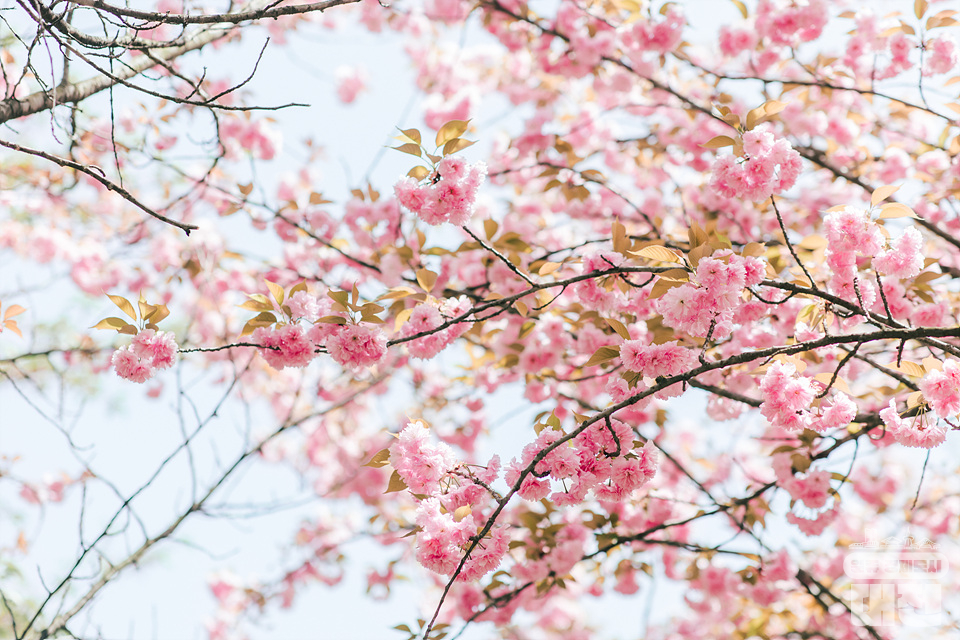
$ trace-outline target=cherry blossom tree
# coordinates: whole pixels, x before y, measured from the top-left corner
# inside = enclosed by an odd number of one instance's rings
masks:
[[[27,431],[50,456],[0,449],[0,638],[105,637],[92,610],[99,597],[124,588],[150,559],[184,553],[190,526],[238,514],[269,521],[285,504],[239,482],[252,468],[292,472],[309,494],[299,526],[271,531],[284,559],[261,575],[238,577],[224,558],[217,573],[180,576],[184,584],[207,581],[212,599],[205,633],[212,639],[257,637],[263,612],[286,609],[360,570],[372,600],[414,581],[425,603],[382,623],[383,638],[583,638],[625,633],[590,614],[590,606],[610,599],[642,614],[637,637],[888,639],[918,625],[929,638],[955,634],[957,576],[944,568],[957,557],[960,487],[950,451],[960,409],[960,112],[956,8],[934,0],[847,3],[822,0],[690,1],[363,0],[212,2],[165,0],[140,9],[106,0],[13,0],[0,7],[3,171],[0,175],[0,445]],[[409,106],[366,126],[388,139],[361,150],[341,121],[286,121],[317,96],[361,110],[384,80],[364,58],[312,56],[305,42],[337,38],[384,45],[410,71],[416,94]],[[863,550],[892,549],[898,567],[910,550],[927,553],[908,581],[859,570]],[[39,560],[48,530],[60,527],[55,563]],[[331,178],[347,150],[363,177]],[[255,89],[265,74],[283,78],[283,95]],[[520,427],[502,413],[510,403],[522,405]],[[356,540],[376,545],[379,553],[357,558]]]

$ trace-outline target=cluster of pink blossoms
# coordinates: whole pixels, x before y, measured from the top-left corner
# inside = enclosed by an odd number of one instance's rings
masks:
[[[924,266],[923,237],[915,227],[909,227],[897,238],[889,242],[889,248],[883,249],[888,243],[879,225],[871,218],[870,213],[862,208],[848,206],[830,213],[823,219],[827,245],[825,261],[832,273],[827,283],[828,291],[851,302],[880,313],[890,312],[896,319],[904,319],[915,314],[913,305],[905,296],[905,290],[899,280],[916,277]],[[885,302],[878,294],[878,289],[873,279],[859,275],[860,263],[872,258],[872,266],[878,274],[892,278],[883,282]],[[941,323],[935,316],[935,309],[917,307],[914,322],[925,325]]]
[[[759,258],[739,256],[726,249],[701,260],[690,283],[670,289],[657,302],[657,311],[663,315],[665,325],[697,337],[705,337],[710,333],[714,339],[730,334],[734,324],[734,314],[742,305],[741,293],[745,287],[753,286],[762,282],[765,272],[765,264]]]
[[[879,412],[880,417],[883,421],[886,428],[898,443],[909,447],[930,449],[944,443],[946,436],[946,429],[936,416],[926,412],[905,418],[901,417],[896,408],[896,401],[891,399],[888,406]]]
[[[315,358],[319,348],[325,347],[333,359],[342,366],[357,369],[376,364],[387,354],[387,342],[385,334],[379,328],[370,325],[322,323],[316,322],[321,316],[332,315],[330,299],[320,299],[305,291],[297,291],[285,303],[294,322],[265,327],[258,327],[251,336],[254,343],[264,346],[261,353],[269,365],[278,370],[288,367],[305,367]],[[305,327],[297,323],[300,319],[313,324]]]
[[[922,253],[923,239],[919,231],[914,227],[908,227],[899,238],[890,242],[891,248],[882,252],[874,258],[872,263],[874,268],[879,274],[901,279],[916,277],[923,267],[924,257]]]
[[[828,291],[853,303],[870,307],[876,299],[876,291],[872,281],[861,278],[858,274],[858,256],[878,256],[884,244],[884,237],[879,227],[871,218],[868,212],[861,208],[847,206],[840,210],[829,213],[823,221],[828,245],[824,260],[833,273],[827,283]]]
[[[456,482],[442,487],[441,481],[460,466],[452,449],[444,443],[433,445],[429,443],[429,430],[421,421],[407,423],[390,450],[390,463],[413,494],[421,497],[416,516],[417,532],[417,559],[426,568],[444,575],[452,575],[482,525],[488,499],[486,486],[495,481],[499,471],[499,459],[495,456],[481,473],[474,474],[465,470],[457,475]],[[476,580],[497,567],[508,549],[509,535],[504,527],[495,527],[473,550],[457,579],[463,581]],[[472,482],[473,477],[481,483]]]
[[[440,161],[436,173],[428,179],[426,184],[422,184],[409,177],[404,178],[394,186],[395,194],[400,204],[415,214],[426,223],[435,226],[447,222],[459,226],[465,225],[474,213],[474,205],[479,188],[486,178],[486,166],[483,162],[467,165],[463,159],[453,156],[447,156]]]
[[[718,156],[712,168],[713,173],[710,183],[710,187],[725,197],[742,198],[753,201],[762,201],[793,186],[800,174],[802,167],[801,157],[786,139],[776,139],[772,132],[756,129],[743,134],[744,159],[728,155]]]
[[[141,384],[153,377],[158,370],[167,369],[174,364],[178,349],[174,336],[170,333],[161,331],[157,332],[151,329],[145,329],[137,334],[130,345],[117,349],[111,357],[111,363],[118,376]]]
[[[325,345],[333,359],[340,364],[349,368],[358,369],[374,365],[380,362],[387,354],[387,340],[383,331],[374,326],[354,324],[348,324],[341,326],[327,337]]]
[[[452,449],[443,443],[434,446],[429,443],[429,431],[422,421],[416,421],[407,424],[400,432],[397,440],[391,448],[390,463],[414,494],[434,495],[440,492],[439,481],[457,465],[457,459]]]
[[[923,75],[927,76],[941,74],[950,72],[957,67],[958,60],[958,53],[957,46],[954,40],[948,36],[940,36],[942,37],[933,38],[926,42],[924,46],[927,55],[923,70]]]
[[[656,473],[658,462],[658,451],[652,441],[647,441],[641,448],[630,427],[617,420],[611,420],[609,427],[601,422],[593,424],[569,442],[574,446],[558,446],[535,465],[534,473],[526,475],[517,493],[526,500],[537,501],[547,497],[557,506],[581,504],[590,490],[599,501],[617,502],[628,499],[633,492],[651,480]],[[515,484],[523,471],[546,448],[564,436],[560,430],[543,429],[535,441],[524,448],[519,459],[512,460],[506,467],[505,479],[510,486]],[[564,482],[564,489],[551,493],[551,479]]]
[[[417,510],[416,524],[421,528],[417,535],[417,559],[424,567],[444,575],[452,575],[477,532],[483,523],[477,520],[471,512],[458,521],[456,515],[441,505],[440,499],[432,497],[422,500]],[[508,550],[510,538],[505,528],[495,527],[478,545],[471,554],[457,578],[462,581],[476,580],[497,567]]]
[[[658,345],[654,344],[647,344],[642,340],[627,340],[620,346],[620,360],[629,371],[638,372],[647,377],[654,378],[663,376],[670,377],[679,374],[696,366],[698,359],[695,351],[681,346],[675,341]]]
[[[808,0],[804,2],[789,2],[785,0],[761,0],[757,6],[755,27],[758,35],[769,39],[772,44],[793,46],[816,39],[821,34],[829,19],[828,4],[825,0]]]
[[[465,297],[455,299],[451,298],[444,301],[439,308],[433,304],[425,303],[415,307],[410,317],[400,330],[400,337],[405,338],[436,329],[449,319],[461,316],[469,310],[470,306],[469,300]],[[431,359],[470,329],[469,323],[462,322],[405,343],[410,355],[420,359]]]
[[[760,407],[761,413],[771,425],[781,428],[790,433],[798,433],[804,429],[811,429],[821,433],[848,425],[857,415],[857,406],[847,395],[836,391],[831,404],[822,403],[817,413],[813,413],[809,409],[817,393],[819,383],[809,378],[797,375],[795,366],[790,363],[776,362],[766,371],[759,387],[763,401]]]
[[[888,406],[880,412],[880,417],[897,442],[906,446],[928,449],[939,445],[946,440],[946,428],[942,419],[956,416],[960,411],[960,365],[954,360],[947,360],[940,371],[934,370],[926,374],[918,384],[926,403],[933,411],[921,411],[915,415],[903,418],[897,410],[895,400],[891,399]]]
[[[269,365],[278,370],[287,367],[305,367],[314,359],[318,347],[325,346],[333,359],[342,366],[357,369],[377,364],[387,354],[387,342],[385,334],[376,327],[353,324],[340,325],[332,324],[316,324],[306,329],[297,323],[267,327],[258,327],[251,336],[255,343],[263,346],[261,353]]]
[[[931,371],[925,375],[918,385],[927,403],[936,413],[939,417],[944,418],[953,416],[960,412],[960,365],[954,360],[948,360],[943,366],[941,371]]]
[[[315,341],[303,327],[298,324],[286,324],[276,327],[257,327],[252,336],[252,340],[266,348],[259,350],[264,358],[271,367],[278,370],[288,367],[304,367],[314,359],[316,347]]]

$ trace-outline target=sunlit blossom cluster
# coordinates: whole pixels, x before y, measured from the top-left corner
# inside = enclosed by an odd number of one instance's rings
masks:
[[[433,177],[425,183],[421,183],[412,178],[406,178],[397,183],[394,188],[399,203],[415,214],[426,223],[432,225],[439,225],[447,222],[459,226],[466,224],[473,214],[478,190],[486,176],[486,165],[481,162],[469,164],[457,156],[447,156],[441,160]]]
[[[742,198],[754,201],[761,201],[791,188],[796,182],[802,168],[801,156],[784,138],[777,139],[772,132],[764,130],[753,130],[743,134],[743,147],[745,155],[742,159],[732,155],[720,155],[712,168],[713,174],[709,185],[719,193],[727,197]]]
[[[171,333],[149,329],[144,329],[137,334],[129,345],[117,349],[111,357],[111,363],[119,377],[139,383],[145,382],[154,376],[159,371],[171,367],[175,362],[178,349],[175,338]]]

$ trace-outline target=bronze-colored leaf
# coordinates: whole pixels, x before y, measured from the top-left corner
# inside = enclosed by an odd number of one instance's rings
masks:
[[[414,128],[409,128],[411,129],[400,130],[406,138],[410,140],[414,143],[418,145],[422,142],[421,135],[418,129]]]
[[[431,171],[426,166],[419,165],[412,168],[407,174],[408,177],[411,177],[418,181],[422,181],[430,175]]]
[[[447,141],[444,145],[442,153],[445,156],[453,154],[463,150],[473,145],[477,141],[472,141],[461,138],[454,138],[454,139]]]
[[[656,261],[682,263],[683,261],[682,255],[672,250],[660,245],[649,245],[637,251],[627,251],[631,255],[647,258]]]
[[[278,305],[282,305],[285,299],[283,287],[279,285],[268,280],[264,280],[271,294],[276,301]]]
[[[128,300],[121,296],[106,294],[116,306],[117,306],[128,316],[135,321],[137,320],[137,316],[134,307]]]
[[[416,279],[421,288],[428,293],[432,290],[438,278],[438,274],[427,269],[419,269],[416,273]]]
[[[704,143],[699,146],[709,149],[717,149],[734,145],[735,141],[732,137],[724,135],[720,135],[712,138],[705,143]]]
[[[622,338],[625,340],[630,340],[631,338],[628,330],[624,324],[618,320],[611,318],[605,318],[606,323]]]
[[[417,144],[411,143],[407,143],[397,147],[393,147],[393,149],[418,157],[422,157],[422,148]]]
[[[408,487],[395,469],[388,482],[388,487],[384,493],[390,493],[402,491]]]
[[[366,463],[362,466],[376,468],[380,468],[389,464],[390,450],[386,448],[379,451]]]
[[[562,266],[561,263],[547,261],[542,264],[539,268],[538,273],[542,276],[548,275],[558,270]]]
[[[874,206],[885,200],[895,193],[899,188],[898,186],[886,185],[878,188],[874,191],[871,197],[871,205]]]
[[[436,138],[436,146],[440,147],[444,145],[449,141],[459,137],[468,130],[469,121],[457,120],[453,120],[446,123],[438,130]]]
[[[880,213],[878,216],[879,219],[884,219],[908,217],[919,219],[916,213],[909,207],[900,203],[887,203],[881,207]]]
[[[608,346],[604,346],[599,348],[583,366],[586,367],[598,365],[618,357],[620,352],[619,347]]]
[[[498,223],[492,219],[488,219],[483,220],[483,224],[486,238],[491,241],[496,234],[499,227]]]
[[[107,329],[112,330],[120,331],[121,329],[129,324],[121,318],[113,317],[107,317],[91,327],[92,329],[107,330]]]

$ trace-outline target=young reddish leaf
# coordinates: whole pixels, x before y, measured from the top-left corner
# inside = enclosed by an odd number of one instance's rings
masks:
[[[449,141],[459,137],[466,132],[469,125],[469,121],[453,120],[444,124],[437,133],[436,140],[436,146],[440,147],[444,145]]]
[[[498,223],[492,219],[488,219],[483,220],[483,224],[486,238],[491,241],[496,234],[499,227]]]
[[[731,0],[740,12],[743,18],[746,19],[749,17],[748,9],[744,2],[740,0]]]
[[[133,305],[123,297],[109,294],[106,294],[116,306],[117,306],[128,316],[135,321],[138,319]]]
[[[461,522],[465,518],[472,513],[471,505],[463,505],[457,508],[456,508],[453,515],[455,522]]]
[[[13,320],[5,320],[4,325],[7,329],[15,333],[22,338],[22,333],[17,324],[17,321]]]
[[[337,315],[327,315],[329,316],[324,316],[315,321],[315,325],[317,323],[333,324],[344,325],[347,323],[347,319],[341,316]]]

